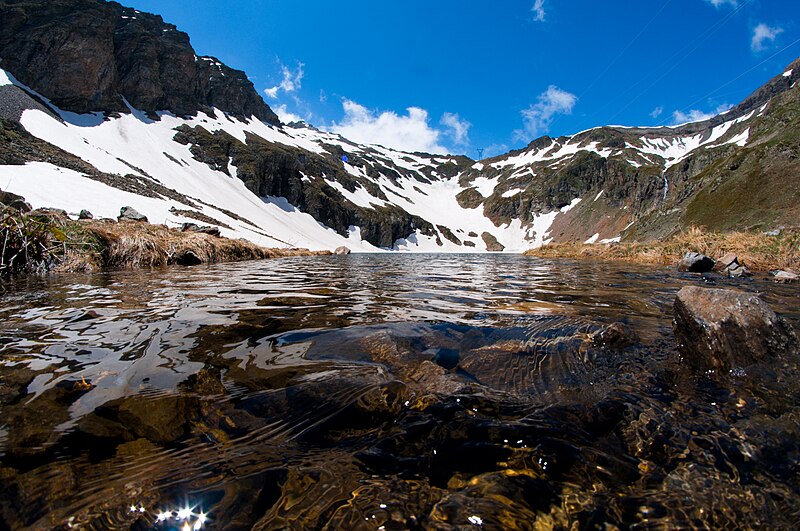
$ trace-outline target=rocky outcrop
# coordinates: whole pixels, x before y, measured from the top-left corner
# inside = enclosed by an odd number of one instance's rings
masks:
[[[336,248],[333,252],[334,255],[347,255],[351,254],[351,250],[347,247],[345,246],[341,246]]]
[[[0,67],[11,72],[19,80],[48,98],[61,109],[82,113],[93,111],[128,112],[126,101],[134,107],[149,113],[168,111],[180,116],[218,108],[229,114],[244,118],[254,117],[277,125],[280,121],[258,94],[243,72],[229,68],[213,57],[197,57],[187,36],[158,16],[139,12],[116,3],[99,0],[6,0],[0,3]]]
[[[674,333],[678,342],[678,347],[686,362],[694,369],[700,371],[727,372],[734,368],[747,366],[765,360],[773,360],[788,356],[797,355],[799,347],[795,332],[787,322],[778,316],[756,295],[728,289],[714,289],[686,286],[678,292],[674,305]]]

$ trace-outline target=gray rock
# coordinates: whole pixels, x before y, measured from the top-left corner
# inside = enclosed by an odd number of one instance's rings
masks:
[[[351,250],[347,247],[345,246],[341,246],[337,248],[336,248],[333,253],[335,255],[347,255],[351,254]]]
[[[682,272],[696,272],[703,273],[712,271],[715,264],[714,260],[702,254],[694,252],[687,252],[678,265],[678,270]]]
[[[184,232],[196,232],[203,233],[218,237],[221,237],[221,233],[219,227],[209,226],[201,226],[191,222],[187,222],[182,224],[181,230]]]
[[[797,282],[800,278],[796,273],[789,271],[785,271],[781,270],[775,274],[774,281],[778,283],[790,283]]]
[[[738,257],[735,253],[728,253],[716,261],[713,270],[717,272],[722,272],[734,265],[739,264]]]
[[[755,295],[734,290],[687,286],[680,290],[674,303],[674,315],[673,330],[678,343],[678,349],[692,368],[704,372],[709,370],[727,372],[734,368],[747,366],[763,360],[771,360],[798,353],[798,340],[792,327],[784,320],[778,316],[759,298]]]
[[[126,206],[121,208],[120,213],[118,217],[118,221],[127,221],[144,222],[148,222],[147,217],[143,215],[133,208],[134,207]]]
[[[94,218],[93,214],[89,211],[85,209],[82,209],[79,214],[78,219],[83,220],[90,220]]]

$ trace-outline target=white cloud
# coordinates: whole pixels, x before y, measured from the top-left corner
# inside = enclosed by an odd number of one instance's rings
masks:
[[[534,13],[534,21],[543,22],[545,19],[544,0],[535,0],[534,6],[531,8]]]
[[[524,130],[515,131],[515,139],[522,140],[532,137],[536,137],[548,132],[551,124],[557,114],[571,114],[578,98],[573,94],[563,90],[554,85],[550,85],[546,91],[539,95],[537,102],[521,112],[524,124]]]
[[[751,44],[752,51],[758,52],[765,50],[768,46],[767,41],[772,44],[780,34],[784,32],[784,29],[779,27],[771,27],[763,23],[761,23],[754,28]]]
[[[286,104],[279,104],[281,105],[272,106],[272,110],[277,114],[281,122],[285,124],[288,124],[293,122],[302,121],[308,122],[309,121],[300,116],[289,111]]]
[[[650,114],[650,115],[654,120],[663,114],[664,110],[663,106],[657,106]]]
[[[440,124],[445,126],[447,129],[445,133],[452,138],[455,145],[460,146],[464,146],[469,144],[468,132],[471,126],[470,122],[461,119],[457,113],[453,113],[445,112],[440,121]]]
[[[414,107],[408,107],[406,115],[399,115],[393,111],[374,112],[355,102],[343,98],[344,120],[340,123],[335,122],[328,129],[339,134],[352,141],[365,144],[376,144],[403,151],[444,154],[450,151],[439,143],[442,132],[429,125],[429,114],[425,109]]]
[[[280,84],[264,90],[265,94],[272,99],[277,99],[279,90],[289,94],[293,93],[300,89],[302,80],[304,76],[304,64],[299,62],[298,63],[296,69],[293,71],[287,67],[282,65],[281,68],[283,78]]]
[[[737,7],[738,5],[738,0],[706,0],[710,3],[715,7],[718,8],[726,4],[730,5],[733,7]]]
[[[677,125],[694,122],[704,121],[727,111],[733,106],[726,103],[719,106],[712,112],[704,112],[696,109],[685,112],[678,110],[674,111],[672,115],[673,119],[673,125]]]

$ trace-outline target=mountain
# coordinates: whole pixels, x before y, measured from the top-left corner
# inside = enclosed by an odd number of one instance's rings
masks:
[[[217,226],[225,236],[246,238],[262,245],[324,249],[345,245],[358,252],[385,249],[455,252],[522,251],[549,241],[579,240],[593,242],[661,238],[692,224],[715,230],[768,229],[796,222],[798,212],[798,80],[800,69],[798,61],[728,112],[701,122],[661,128],[599,127],[567,137],[537,139],[521,150],[477,162],[461,156],[441,156],[362,145],[302,123],[281,124],[243,74],[213,58],[196,56],[188,37],[159,17],[100,0],[0,0],[0,187],[23,196],[36,207],[57,207],[74,214],[85,208],[102,217],[115,217],[122,206],[131,205],[154,221],[174,225],[193,220]]]

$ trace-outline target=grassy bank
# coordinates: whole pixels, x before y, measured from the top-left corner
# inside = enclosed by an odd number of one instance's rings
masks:
[[[42,272],[47,270],[64,271],[96,271],[108,268],[120,268],[159,267],[176,264],[184,265],[324,254],[329,252],[312,252],[305,249],[277,249],[260,247],[248,241],[223,238],[199,232],[184,232],[161,225],[138,222],[114,222],[94,220],[75,221],[57,212],[42,212],[22,213],[6,208],[0,215],[0,244],[2,248],[2,259],[0,263],[0,274]]]
[[[728,253],[737,253],[740,262],[752,270],[763,271],[788,268],[796,269],[800,264],[800,230],[796,229],[783,230],[776,236],[750,232],[710,233],[697,228],[691,228],[662,241],[620,243],[607,245],[570,242],[548,245],[527,251],[524,255],[545,258],[587,259],[661,265],[672,265],[677,263],[687,251],[698,252],[717,259]]]

